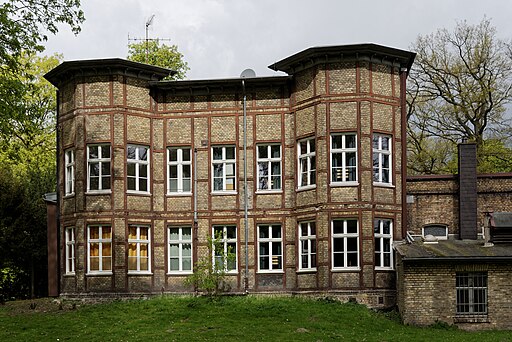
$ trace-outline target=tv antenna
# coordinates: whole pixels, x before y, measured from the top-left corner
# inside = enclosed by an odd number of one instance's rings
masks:
[[[130,36],[128,33],[128,44],[133,41],[136,42],[140,41],[144,41],[145,42],[146,54],[145,62],[148,63],[149,57],[149,41],[169,41],[172,39],[166,38],[149,38],[149,28],[153,23],[156,14],[152,14],[147,20],[145,23],[145,37],[144,39],[140,38],[130,38]]]

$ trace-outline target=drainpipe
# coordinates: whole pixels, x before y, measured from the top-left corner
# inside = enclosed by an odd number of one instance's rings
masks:
[[[248,197],[247,174],[247,126],[246,103],[246,99],[245,82],[246,81],[242,80],[243,98],[243,150],[244,162],[243,166],[244,184],[244,219],[245,241],[245,266],[244,283],[244,287],[246,294],[248,291],[248,277],[249,273],[248,268]]]

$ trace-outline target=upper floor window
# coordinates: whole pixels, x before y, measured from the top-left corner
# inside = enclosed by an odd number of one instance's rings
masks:
[[[386,135],[374,134],[372,146],[373,146],[373,179],[374,183],[391,184],[391,137]]]
[[[74,231],[75,233],[74,227],[67,227],[65,230],[65,264],[66,264],[65,268],[66,274],[75,274],[75,238]]]
[[[265,272],[282,271],[283,267],[282,237],[281,225],[258,225],[258,232],[259,270]]]
[[[111,149],[109,144],[103,144],[99,145],[87,145],[87,152],[88,173],[87,182],[87,191],[94,192],[98,192],[112,189],[111,188]]]
[[[257,182],[259,191],[272,190],[281,190],[281,145],[275,144],[270,145],[257,145],[257,152],[258,178]]]
[[[300,252],[299,270],[316,270],[316,226],[315,222],[300,222],[299,225],[299,233]]]
[[[337,219],[332,221],[332,251],[333,255],[332,260],[332,265],[333,269],[359,269],[359,244],[358,221],[355,219]]]
[[[216,268],[223,269],[228,272],[237,272],[237,226],[213,226],[214,250],[214,264]]]
[[[393,269],[393,254],[392,250],[393,232],[393,224],[392,220],[388,219],[375,219],[374,222],[375,260],[375,267],[382,269]]]
[[[433,225],[428,225],[422,228],[422,236],[425,237],[428,235],[431,235],[435,237],[439,240],[447,240],[448,238],[448,228],[446,225],[436,224],[431,224]]]
[[[316,184],[316,159],[315,138],[308,138],[310,139],[305,139],[298,142],[298,168],[299,166],[298,175],[298,182],[299,188],[303,187],[312,186]]]
[[[75,157],[74,150],[70,149],[69,149],[65,151],[65,195],[70,195],[74,194],[75,182]]]
[[[88,273],[112,273],[112,231],[111,226],[106,225],[88,226],[88,242],[87,246],[88,250]]]
[[[128,273],[137,273],[141,272],[145,273],[149,273],[151,268],[150,259],[150,230],[149,226],[129,225],[128,246]]]
[[[169,246],[168,250],[169,256],[169,260],[168,273],[188,273],[192,272],[192,227],[169,227],[168,235],[169,239]]]
[[[129,145],[127,147],[127,187],[128,191],[143,192],[149,192],[149,148],[145,146]]]
[[[346,133],[342,134],[333,134],[331,137],[331,183],[347,183],[351,182],[353,183],[357,182],[357,147],[356,134],[352,133]]]
[[[191,158],[191,148],[186,147],[176,148],[172,147],[167,149],[168,157],[168,192],[172,194],[175,193],[191,193],[191,169],[192,165]]]
[[[219,146],[215,147],[212,147],[212,157],[213,179],[213,192],[234,192],[236,189],[235,185],[236,177],[236,150],[235,146]]]

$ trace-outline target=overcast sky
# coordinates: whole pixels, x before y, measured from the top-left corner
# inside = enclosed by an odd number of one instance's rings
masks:
[[[81,0],[86,19],[78,36],[74,36],[67,27],[62,27],[57,36],[50,36],[45,54],[63,53],[65,60],[92,59],[115,57],[126,58],[128,38],[145,38],[145,23],[151,15],[156,14],[149,31],[150,38],[170,39],[166,44],[176,44],[190,67],[187,79],[202,79],[236,77],[246,68],[253,68],[258,76],[275,75],[267,66],[288,56],[312,46],[338,45],[360,43],[374,43],[407,50],[419,35],[429,34],[439,28],[453,29],[457,21],[465,20],[476,25],[486,16],[490,18],[500,37],[508,40],[512,38],[512,1],[505,0],[321,0],[109,0]]]

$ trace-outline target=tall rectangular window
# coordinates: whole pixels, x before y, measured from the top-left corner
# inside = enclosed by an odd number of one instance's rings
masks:
[[[393,254],[392,250],[393,232],[393,224],[392,220],[388,219],[376,219],[374,220],[375,262],[375,267],[378,269],[393,269]]]
[[[87,175],[88,173],[87,182],[87,191],[92,192],[110,191],[111,187],[111,150],[109,144],[103,144],[99,145],[87,145],[87,162],[88,166]]]
[[[299,188],[302,187],[312,186],[316,184],[316,159],[315,138],[308,138],[310,139],[305,139],[298,142],[298,164],[299,168],[298,173],[298,180]]]
[[[299,270],[316,270],[316,226],[315,222],[303,222],[299,224],[299,235],[300,251],[300,255]]]
[[[172,194],[179,193],[187,194],[191,193],[191,170],[192,166],[191,155],[191,148],[186,147],[176,148],[172,147],[167,149],[168,159],[168,192]]]
[[[281,190],[281,145],[275,144],[270,145],[258,145],[257,147],[258,183],[258,191],[275,190]]]
[[[168,272],[171,273],[192,273],[192,227],[168,227],[168,239],[169,246],[168,251],[169,255]]]
[[[111,273],[112,269],[112,231],[111,226],[105,225],[88,226],[88,273]]]
[[[149,148],[144,146],[128,145],[127,148],[127,188],[129,191],[142,192],[149,192]]]
[[[75,182],[75,157],[74,150],[70,149],[69,149],[65,151],[65,195],[70,195],[74,194]]]
[[[342,184],[344,183],[357,182],[357,147],[356,134],[352,133],[346,133],[342,134],[335,134],[331,135],[331,182],[335,184],[338,183]]]
[[[333,255],[332,260],[332,266],[334,270],[339,269],[359,269],[359,244],[358,221],[355,219],[337,219],[332,221],[332,251]]]
[[[75,274],[75,240],[74,227],[67,227],[65,230],[65,260],[66,266],[65,268],[66,274]]]
[[[216,147],[212,147],[212,157],[213,179],[213,192],[220,192],[225,191],[228,192],[234,192],[236,189],[235,185],[236,177],[236,148],[233,146],[220,146]]]
[[[281,271],[283,270],[282,234],[281,225],[258,225],[258,238],[259,270],[264,272]]]
[[[237,272],[237,226],[213,226],[213,237],[217,242],[214,246],[214,262],[215,266],[219,269],[223,269],[228,272]]]
[[[130,225],[128,229],[129,230],[128,241],[128,273],[149,273],[151,269],[150,248],[150,229],[148,226]]]
[[[391,137],[386,135],[374,134],[373,137],[373,179],[374,183],[391,184]]]
[[[456,297],[457,303],[456,314],[460,316],[469,315],[487,315],[487,295],[488,291],[487,284],[487,272],[458,272],[456,275]]]

